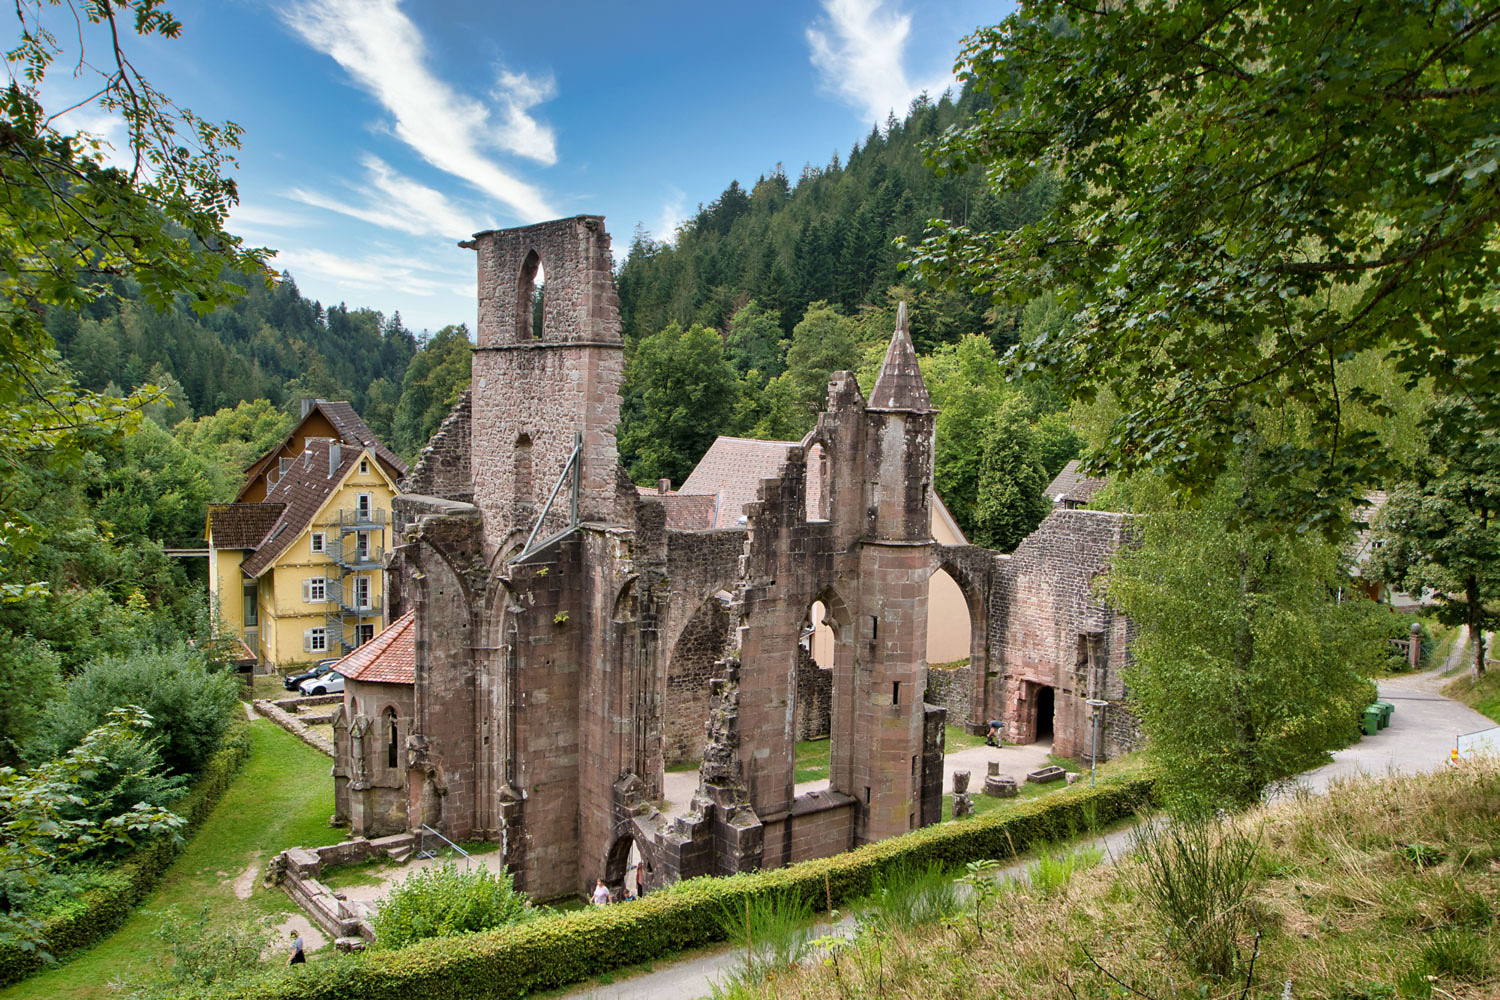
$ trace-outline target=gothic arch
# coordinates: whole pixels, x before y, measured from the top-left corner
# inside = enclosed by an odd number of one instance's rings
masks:
[[[992,714],[988,702],[988,606],[985,587],[961,561],[940,547],[929,575],[929,589],[938,572],[946,574],[962,595],[969,619],[969,664],[971,673],[967,718],[948,720],[954,724],[962,725],[972,733],[982,732]],[[934,607],[929,601],[929,629],[933,628]]]
[[[539,271],[545,276],[545,268],[537,251],[533,248],[526,253],[517,275],[515,319],[516,323],[515,340],[519,343],[543,339],[544,330],[533,326],[533,298],[536,277]]]

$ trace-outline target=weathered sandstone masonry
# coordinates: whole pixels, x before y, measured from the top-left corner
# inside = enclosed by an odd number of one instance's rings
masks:
[[[618,887],[633,855],[645,861],[648,886],[698,874],[725,874],[827,855],[937,821],[941,814],[944,721],[979,728],[1002,717],[1013,740],[1051,728],[1062,752],[1087,752],[1087,697],[1120,699],[1126,623],[1099,604],[1091,587],[1122,535],[1118,516],[1060,510],[1010,557],[969,546],[941,547],[931,537],[934,416],[901,311],[877,382],[867,399],[849,372],[832,376],[826,412],[774,478],[765,479],[737,530],[679,531],[667,528],[666,499],[637,491],[622,472],[615,449],[623,355],[607,234],[599,217],[583,216],[475,236],[481,305],[471,387],[425,451],[394,508],[403,541],[392,557],[391,614],[415,610],[413,699],[402,764],[407,827],[429,824],[454,840],[496,838],[520,886],[540,898],[578,893],[601,875]],[[970,666],[940,707],[925,702],[928,578],[941,567],[963,588],[973,624]],[[794,742],[827,733],[832,774],[826,791],[798,795],[793,785]],[[669,821],[656,811],[666,765],[698,760],[700,784],[686,814]],[[814,664],[807,644],[817,604],[835,633],[832,664]],[[531,286],[539,267],[546,275],[544,312],[534,324]],[[1109,722],[1108,753],[1128,745],[1125,727]]]

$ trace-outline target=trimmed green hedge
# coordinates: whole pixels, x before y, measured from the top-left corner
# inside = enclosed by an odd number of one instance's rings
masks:
[[[249,756],[250,743],[246,725],[238,722],[225,735],[221,748],[209,759],[196,783],[172,809],[186,820],[179,837],[161,837],[129,855],[99,878],[99,885],[61,904],[42,920],[42,933],[49,951],[56,956],[94,944],[118,928],[142,899],[150,892],[196,829],[208,816],[229,787],[238,769]],[[38,955],[11,945],[0,945],[0,986],[10,985],[40,971],[45,965]]]
[[[233,983],[183,995],[204,1000],[440,1000],[504,1000],[573,983],[595,975],[723,939],[719,916],[726,906],[738,912],[746,898],[785,890],[812,901],[815,910],[826,906],[825,883],[836,905],[870,893],[874,876],[904,862],[939,862],[955,868],[973,860],[1007,858],[1034,845],[1063,839],[1131,815],[1154,797],[1151,780],[1139,778],[1091,789],[1078,786],[1041,799],[1018,802],[1014,809],[929,827],[832,857],[746,875],[686,880],[627,904],[570,912],[495,931],[421,942],[397,951],[380,951],[261,973]]]

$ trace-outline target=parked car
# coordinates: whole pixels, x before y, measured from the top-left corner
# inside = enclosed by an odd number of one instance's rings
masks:
[[[320,676],[309,678],[301,682],[298,689],[305,695],[312,696],[343,692],[345,681],[343,675],[334,670],[330,670]]]
[[[283,683],[286,690],[297,691],[304,680],[320,677],[330,671],[333,665],[337,663],[339,658],[328,658],[317,661],[310,670],[285,675]]]

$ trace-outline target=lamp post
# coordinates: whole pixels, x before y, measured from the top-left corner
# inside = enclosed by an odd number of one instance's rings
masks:
[[[1097,763],[1097,749],[1100,709],[1108,707],[1109,701],[1090,697],[1085,703],[1093,709],[1091,717],[1091,763],[1090,788],[1095,787],[1095,775]]]

